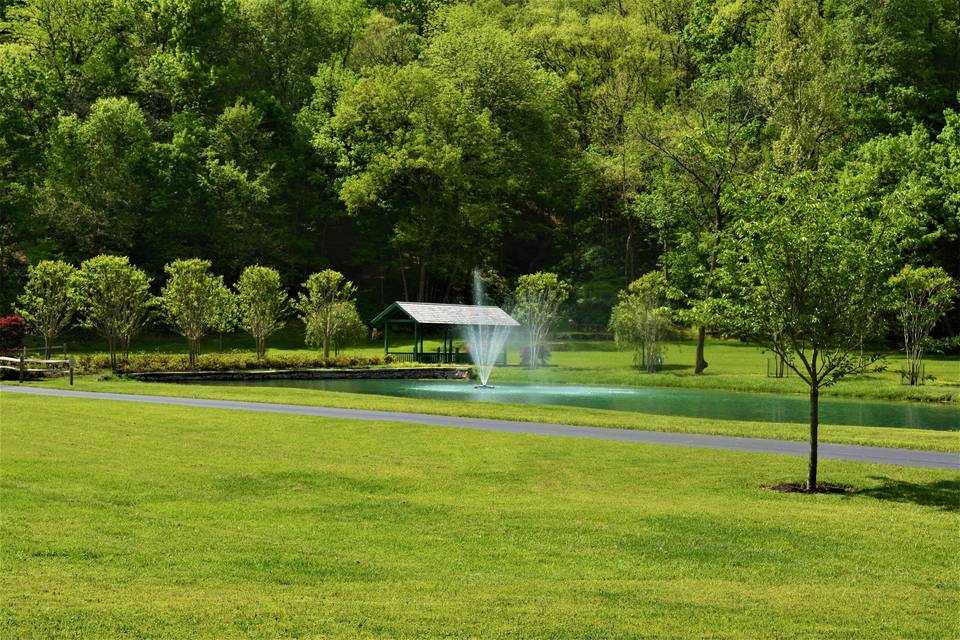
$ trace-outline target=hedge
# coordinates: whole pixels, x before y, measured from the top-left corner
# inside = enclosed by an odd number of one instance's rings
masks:
[[[202,354],[198,356],[196,371],[263,370],[270,369],[342,368],[376,366],[386,364],[383,357],[365,357],[353,355],[343,355],[324,358],[319,355],[293,353],[289,354],[268,355],[263,359],[257,359],[254,354],[241,352]],[[174,372],[191,371],[188,354],[176,354],[143,352],[130,354],[126,361],[119,363],[117,373]],[[110,367],[110,360],[108,354],[93,354],[77,356],[77,370],[82,373],[95,373]]]

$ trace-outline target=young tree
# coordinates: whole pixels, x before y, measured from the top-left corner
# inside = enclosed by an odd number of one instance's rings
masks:
[[[338,354],[342,345],[360,340],[367,334],[367,327],[363,324],[355,305],[352,301],[344,301],[334,304],[330,311],[330,331],[327,337],[334,350],[334,355]],[[324,336],[323,332],[326,324],[319,324],[307,325],[306,344],[316,347],[322,345]]]
[[[560,307],[570,296],[571,287],[554,273],[546,272],[539,272],[519,277],[515,295],[515,314],[519,322],[527,328],[529,341],[529,363],[531,368],[536,368],[540,360],[540,351],[552,326],[558,315]]]
[[[608,327],[614,334],[618,347],[629,346],[634,349],[634,361],[636,368],[650,372],[656,371],[662,352],[662,343],[672,328],[669,308],[667,304],[667,282],[662,272],[649,272],[629,285],[626,289],[620,292],[617,305],[613,308]]]
[[[688,264],[685,277],[690,282],[684,289],[693,303],[686,315],[698,329],[695,374],[701,374],[709,366],[704,356],[706,331],[710,317],[699,303],[710,298],[715,290],[714,276],[717,267],[719,244],[726,231],[729,213],[724,206],[728,195],[742,178],[753,171],[758,161],[757,144],[762,123],[761,112],[750,90],[750,64],[736,55],[709,75],[699,78],[673,107],[660,116],[640,112],[634,116],[639,120],[635,129],[639,138],[651,146],[668,165],[676,183],[687,193],[694,195],[691,211],[682,211],[675,221],[676,237],[671,251],[688,254],[675,262]]]
[[[23,292],[19,297],[17,311],[24,319],[32,333],[43,337],[45,357],[49,358],[51,343],[70,322],[75,311],[77,302],[74,290],[76,270],[71,264],[57,260],[43,260],[29,268],[28,279]]]
[[[356,312],[354,296],[356,289],[352,282],[346,280],[340,272],[329,269],[312,274],[304,284],[305,292],[301,292],[295,304],[301,320],[305,323],[307,330],[306,339],[308,344],[322,347],[324,358],[328,358],[331,343],[344,335],[343,331],[356,327],[352,317],[360,318]],[[353,314],[348,313],[352,307]]]
[[[77,291],[83,326],[93,328],[107,340],[112,370],[116,370],[118,350],[125,361],[128,354],[131,339],[145,324],[154,301],[149,291],[151,280],[145,273],[130,263],[126,256],[99,255],[82,263],[77,273]]]
[[[237,292],[240,315],[240,326],[255,338],[257,359],[265,357],[267,337],[283,327],[288,305],[288,297],[281,284],[279,273],[274,269],[258,265],[245,267],[235,286]]]
[[[163,287],[159,301],[169,324],[188,341],[190,366],[195,368],[196,358],[199,354],[199,345],[201,337],[216,325],[221,308],[221,297],[230,294],[223,283],[222,277],[214,275],[210,270],[212,264],[208,261],[194,258],[174,261],[166,265],[164,269],[168,277],[166,285]]]
[[[720,255],[726,299],[715,299],[715,310],[727,328],[757,342],[774,353],[808,385],[810,405],[810,449],[806,490],[816,491],[820,390],[847,376],[868,370],[881,356],[861,354],[863,341],[876,334],[884,307],[886,279],[897,256],[893,246],[899,232],[897,222],[889,218],[869,218],[861,214],[855,203],[846,200],[835,185],[815,182],[808,174],[799,174],[792,179],[772,178],[754,191],[743,194],[738,207],[740,218],[734,226],[732,236],[724,244]]]
[[[938,267],[916,267],[908,265],[888,281],[893,295],[892,306],[903,329],[904,347],[908,361],[908,377],[910,385],[916,385],[920,380],[925,343],[937,322],[946,314],[958,292],[956,284],[947,272]]]

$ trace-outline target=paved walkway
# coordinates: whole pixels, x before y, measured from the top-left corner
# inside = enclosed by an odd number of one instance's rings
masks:
[[[85,392],[13,385],[0,385],[0,392],[9,392],[51,396],[159,404],[165,405],[301,415],[332,418],[398,422],[479,430],[670,445],[712,449],[804,456],[809,455],[807,442],[768,439],[646,431],[460,417],[415,413],[344,409],[313,406],[128,394]],[[826,444],[820,443],[819,458],[931,468],[960,469],[960,454],[850,445]]]

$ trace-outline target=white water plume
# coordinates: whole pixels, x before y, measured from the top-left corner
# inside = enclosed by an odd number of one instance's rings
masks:
[[[512,327],[507,325],[464,325],[463,330],[463,337],[468,347],[470,356],[473,362],[482,387],[489,387],[488,382],[498,359],[504,352]],[[473,304],[479,306],[486,305],[483,283],[478,269],[473,271]]]

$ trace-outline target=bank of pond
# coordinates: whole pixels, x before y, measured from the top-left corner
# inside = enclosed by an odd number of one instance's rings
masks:
[[[199,384],[285,387],[360,394],[372,394],[424,400],[447,400],[513,404],[554,405],[700,418],[789,423],[804,423],[809,421],[809,402],[805,396],[749,393],[718,390],[651,387],[620,387],[558,384],[505,384],[483,389],[470,381],[378,379],[275,380],[195,381]],[[820,420],[826,424],[960,431],[960,406],[886,401],[867,401],[856,399],[820,398]]]

